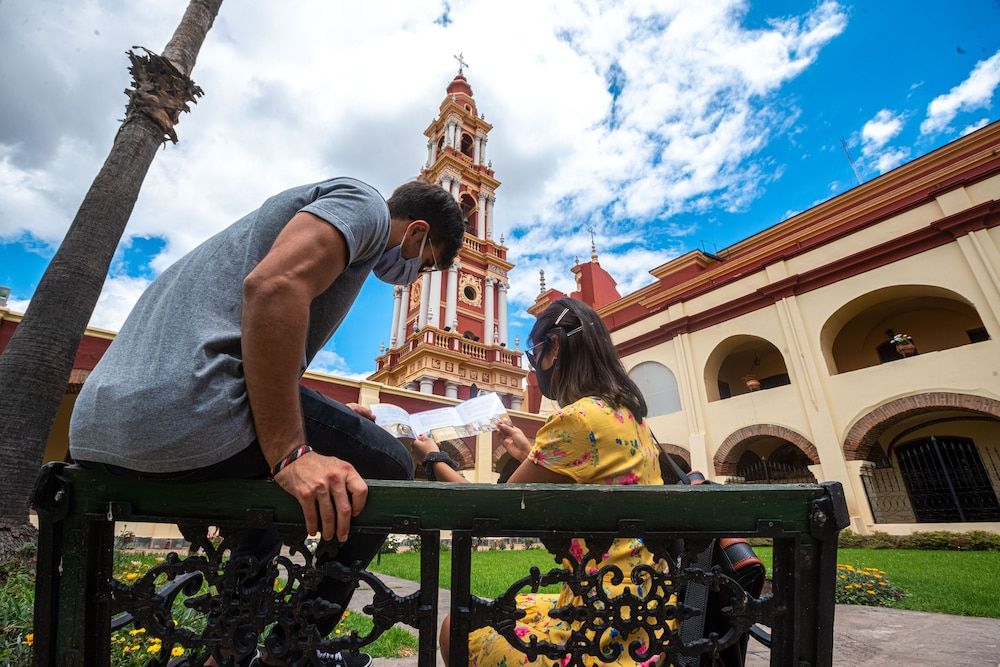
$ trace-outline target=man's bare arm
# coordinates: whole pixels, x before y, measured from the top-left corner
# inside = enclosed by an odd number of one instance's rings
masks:
[[[299,393],[299,371],[305,348],[311,302],[333,283],[347,266],[347,244],[338,229],[312,214],[299,212],[276,238],[269,252],[246,278],[243,285],[242,347],[244,371],[258,441],[270,466],[306,443],[302,422]],[[286,468],[274,479],[301,503],[309,532],[314,533],[321,524],[324,539],[331,539],[335,533],[342,542],[347,537],[350,518],[363,508],[368,488],[350,463],[310,452]]]

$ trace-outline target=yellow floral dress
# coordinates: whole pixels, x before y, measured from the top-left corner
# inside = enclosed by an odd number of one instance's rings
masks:
[[[584,484],[659,485],[663,484],[658,463],[659,452],[645,423],[638,423],[627,408],[616,409],[599,397],[585,397],[554,413],[538,432],[528,458],[535,463]],[[556,644],[565,644],[573,629],[572,624],[547,616],[550,609],[569,605],[582,606],[584,601],[564,584],[559,594],[518,595],[516,604],[527,614],[518,621],[514,632],[527,643],[531,636]],[[531,663],[490,626],[469,633],[470,666],[486,667],[528,664],[552,667],[568,661],[568,656],[559,662],[541,656]],[[636,565],[653,565],[654,558],[639,539],[622,539],[614,541],[597,566],[616,565],[626,576],[621,584],[615,586],[605,578],[602,586],[609,597],[622,594],[626,586],[634,587],[627,575]],[[657,664],[655,658],[639,664],[628,655],[627,646],[638,637],[613,638],[602,636],[602,644],[620,640],[624,650],[615,662],[604,663],[594,659],[593,665],[612,665],[632,667],[646,667]],[[570,552],[578,562],[588,550],[582,538],[571,541]],[[572,564],[564,559],[563,567],[570,568]],[[641,586],[635,593],[642,596]]]

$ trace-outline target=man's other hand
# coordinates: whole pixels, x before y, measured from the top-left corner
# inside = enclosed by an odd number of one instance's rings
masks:
[[[278,473],[274,479],[283,489],[297,499],[302,507],[308,534],[314,534],[321,531],[323,540],[330,540],[336,535],[338,542],[345,542],[349,534],[351,517],[359,514],[366,504],[368,489],[367,485],[351,464],[335,457],[321,455],[315,452],[308,452]]]
[[[375,421],[375,416],[369,407],[356,403],[348,403],[345,405],[358,415],[366,418],[372,421]]]

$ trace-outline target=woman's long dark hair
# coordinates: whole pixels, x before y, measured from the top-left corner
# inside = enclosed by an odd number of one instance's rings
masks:
[[[544,310],[530,333],[530,344],[559,339],[559,353],[552,369],[551,386],[559,405],[567,405],[587,396],[599,396],[616,408],[628,408],[636,419],[641,421],[647,414],[647,406],[638,386],[629,378],[616,352],[607,329],[601,317],[589,306],[575,299],[564,298],[556,301]],[[537,348],[538,359],[547,353],[547,345]]]

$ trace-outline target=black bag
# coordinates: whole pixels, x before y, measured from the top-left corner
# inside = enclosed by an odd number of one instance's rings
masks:
[[[707,571],[717,565],[725,575],[735,580],[747,593],[756,598],[760,596],[765,582],[766,570],[748,542],[741,538],[724,538],[712,541],[707,549],[695,556],[693,563],[682,544],[674,556],[679,560],[681,569],[692,566]],[[702,585],[689,583],[680,596],[685,606],[703,610],[703,614],[697,615],[682,622],[680,632],[681,640],[687,644],[714,633],[721,637],[731,628],[728,619],[722,611],[726,601],[720,600],[717,593]],[[679,667],[741,667],[745,664],[747,648],[750,633],[744,633],[736,643],[720,651],[716,656],[679,657],[676,663]],[[671,471],[681,484],[711,484],[698,470],[686,473],[661,449],[660,461],[665,484]],[[766,633],[755,628],[754,637],[769,641]]]

